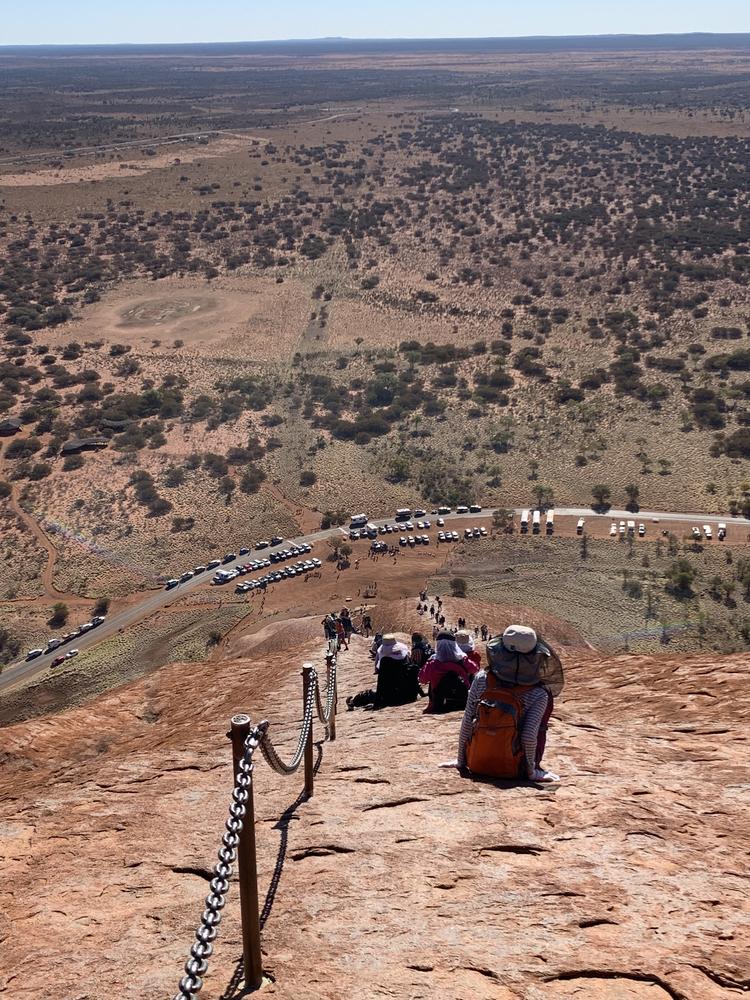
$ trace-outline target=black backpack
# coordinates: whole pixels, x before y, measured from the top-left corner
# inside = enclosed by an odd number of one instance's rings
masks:
[[[410,660],[396,659],[388,657],[383,657],[380,662],[376,693],[376,698],[378,706],[392,706],[405,704],[416,700],[423,693],[418,682],[419,667]]]
[[[434,711],[439,713],[464,710],[467,704],[468,690],[461,678],[456,672],[450,671],[444,675],[436,686],[432,689],[431,698]]]

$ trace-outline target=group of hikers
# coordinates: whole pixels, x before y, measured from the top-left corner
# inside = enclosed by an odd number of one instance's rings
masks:
[[[527,625],[511,625],[500,635],[492,637],[485,625],[473,630],[486,636],[487,667],[482,670],[481,653],[476,647],[475,637],[460,618],[458,631],[437,627],[434,649],[422,633],[412,633],[411,646],[391,634],[376,635],[370,651],[375,660],[376,686],[347,698],[347,707],[373,709],[406,704],[427,696],[426,715],[463,710],[456,759],[440,765],[491,778],[522,779],[546,783],[560,781],[557,775],[541,766],[554,698],[560,694],[565,680],[559,656]]]

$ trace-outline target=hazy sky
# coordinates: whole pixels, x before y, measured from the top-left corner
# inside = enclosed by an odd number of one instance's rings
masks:
[[[365,38],[408,37],[462,37],[711,31],[716,32],[750,32],[750,0],[629,0],[618,2],[599,0],[419,0],[177,0],[0,0],[0,44],[40,44],[217,41],[234,41],[342,36]]]

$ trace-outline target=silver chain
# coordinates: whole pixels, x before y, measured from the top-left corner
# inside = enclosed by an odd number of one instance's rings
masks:
[[[283,763],[268,734],[269,723],[264,721],[250,731],[245,741],[243,755],[237,762],[237,772],[222,841],[205,905],[185,967],[175,1000],[193,1000],[202,988],[205,975],[225,905],[247,807],[254,765],[253,754],[259,748],[271,768],[283,775],[292,774],[298,769],[303,758],[313,721],[314,708],[328,732],[336,694],[336,656],[328,661],[326,708],[323,712],[317,672],[314,667],[310,672],[302,726],[294,756],[289,764]]]
[[[302,761],[310,730],[312,725],[313,709],[316,697],[318,684],[316,671],[312,669],[310,673],[310,681],[304,711],[303,725],[300,731],[297,748],[289,765],[282,761],[266,730],[260,743],[260,749],[265,759],[271,768],[281,775],[290,775],[298,769]]]
[[[217,936],[235,861],[249,794],[248,789],[252,780],[253,763],[252,758],[263,737],[262,725],[251,730],[246,739],[243,754],[237,763],[237,773],[222,841],[210,886],[211,892],[206,898],[200,924],[195,933],[196,942],[191,946],[189,956],[184,967],[185,974],[179,982],[179,991],[173,1000],[192,1000],[202,988],[204,976],[208,967],[208,961],[213,951],[213,942]]]

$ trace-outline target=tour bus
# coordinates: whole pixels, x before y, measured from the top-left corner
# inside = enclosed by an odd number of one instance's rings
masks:
[[[554,527],[554,511],[549,509],[546,513],[546,532],[548,535],[553,533]]]
[[[412,514],[412,510],[409,508],[402,508],[396,510],[395,515],[395,521],[407,521],[411,518]]]
[[[539,533],[540,529],[541,521],[541,514],[539,510],[534,510],[532,520],[532,529],[534,534]]]
[[[352,528],[360,528],[366,525],[368,521],[368,515],[363,513],[359,514],[351,515],[351,519],[350,526]]]
[[[527,533],[529,524],[529,510],[526,509],[521,512],[520,529],[521,533]]]
[[[576,530],[578,535],[582,535],[584,529],[585,523],[585,519],[582,517],[578,519]]]

